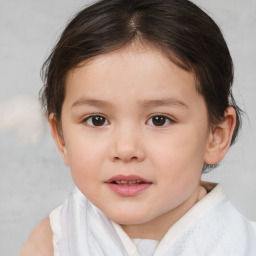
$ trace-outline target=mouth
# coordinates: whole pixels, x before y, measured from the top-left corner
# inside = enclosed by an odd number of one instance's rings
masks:
[[[112,184],[123,185],[137,185],[144,184],[147,182],[136,180],[132,180],[126,181],[122,180],[119,180],[111,182]]]
[[[123,175],[118,175],[111,178],[107,181],[105,182],[108,183],[122,185],[136,185],[148,183],[153,183],[139,176],[135,175],[127,175],[129,176]]]
[[[116,193],[121,196],[127,197],[128,196],[134,196],[139,194],[143,191],[149,188],[152,184],[152,182],[138,176],[134,175],[124,176],[126,175],[118,175],[111,178],[107,181],[105,182],[109,187],[110,189]]]

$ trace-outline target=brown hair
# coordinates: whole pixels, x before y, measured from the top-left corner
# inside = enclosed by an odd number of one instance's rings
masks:
[[[53,113],[60,124],[62,106],[65,96],[65,81],[68,71],[76,67],[81,63],[93,57],[113,51],[130,44],[136,40],[156,47],[169,57],[174,63],[183,69],[194,73],[197,81],[197,90],[204,98],[207,106],[209,123],[211,125],[217,124],[223,120],[225,111],[228,106],[232,106],[236,110],[237,118],[236,125],[231,144],[235,141],[241,122],[241,112],[232,95],[233,71],[233,63],[227,45],[219,28],[210,17],[193,3],[187,0],[101,0],[81,11],[70,21],[43,67],[42,72],[45,85],[41,91],[41,100],[46,109],[48,115]],[[211,167],[206,165],[204,169]]]

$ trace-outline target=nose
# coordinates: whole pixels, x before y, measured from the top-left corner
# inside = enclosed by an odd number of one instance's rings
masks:
[[[133,161],[142,162],[145,158],[145,153],[143,145],[143,139],[139,132],[134,129],[130,129],[126,127],[126,128],[115,131],[114,137],[114,141],[111,155],[112,161],[121,161],[127,163]]]

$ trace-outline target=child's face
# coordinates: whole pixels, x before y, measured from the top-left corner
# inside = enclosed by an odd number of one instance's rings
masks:
[[[206,106],[203,97],[196,92],[195,81],[193,74],[180,69],[154,48],[134,46],[96,57],[86,65],[70,72],[67,77],[66,94],[62,110],[62,127],[64,143],[61,147],[66,164],[70,166],[74,181],[78,188],[86,195],[88,199],[104,212],[112,220],[120,224],[129,225],[145,223],[161,218],[176,211],[185,213],[195,202],[199,188],[199,183],[209,137],[209,131]],[[117,185],[127,175],[130,184],[124,181]]]

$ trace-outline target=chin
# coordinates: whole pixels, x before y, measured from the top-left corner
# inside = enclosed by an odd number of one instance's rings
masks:
[[[127,212],[127,210],[125,213],[119,212],[116,214],[112,214],[108,215],[109,218],[116,223],[122,225],[133,225],[142,224],[151,220],[150,216],[143,214],[145,213],[140,213],[137,211],[131,211]]]

